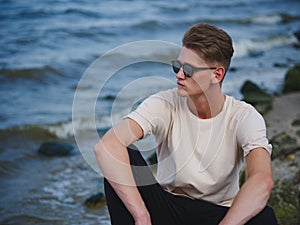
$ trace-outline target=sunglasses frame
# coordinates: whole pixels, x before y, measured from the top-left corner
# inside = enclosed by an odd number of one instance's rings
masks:
[[[176,74],[181,70],[179,69],[183,68],[183,72],[185,76],[186,77],[191,78],[193,75],[195,71],[205,70],[209,70],[218,69],[215,67],[194,67],[189,64],[185,63],[183,64],[178,60],[173,60],[172,62],[172,66],[173,70]],[[181,67],[176,67],[179,66]]]

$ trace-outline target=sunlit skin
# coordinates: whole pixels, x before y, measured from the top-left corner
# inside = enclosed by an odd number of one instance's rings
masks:
[[[188,100],[189,106],[192,112],[200,118],[210,118],[218,114],[221,110],[225,101],[225,97],[222,92],[220,83],[224,76],[225,70],[222,66],[217,63],[211,64],[208,65],[203,59],[192,50],[185,47],[183,47],[177,59],[182,63],[187,63],[194,67],[216,67],[216,69],[200,71],[195,71],[191,78],[185,76],[183,72],[183,68],[176,74],[178,91],[178,95],[183,96],[187,96]]]

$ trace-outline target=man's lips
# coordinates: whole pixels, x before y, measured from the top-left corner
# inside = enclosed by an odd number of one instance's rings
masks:
[[[184,85],[179,81],[177,81],[178,88],[179,87],[184,87]]]

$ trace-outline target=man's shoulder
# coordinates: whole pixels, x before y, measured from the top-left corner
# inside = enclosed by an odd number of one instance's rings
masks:
[[[226,96],[227,106],[226,104],[227,110],[228,113],[229,111],[231,115],[235,115],[235,116],[248,114],[251,113],[258,113],[256,109],[250,104],[242,100],[235,99],[233,96]]]
[[[226,101],[228,102],[227,106],[232,109],[243,110],[251,110],[255,109],[252,105],[242,100],[239,100],[235,98],[232,96],[226,96]]]
[[[178,97],[177,90],[176,88],[172,88],[172,89],[163,90],[158,92],[155,94],[153,95],[156,96],[161,96],[167,98],[174,98]]]
[[[184,100],[183,97],[179,96],[177,93],[177,89],[175,88],[172,89],[164,90],[157,93],[151,96],[151,98],[157,98],[166,102],[173,105],[176,105]]]

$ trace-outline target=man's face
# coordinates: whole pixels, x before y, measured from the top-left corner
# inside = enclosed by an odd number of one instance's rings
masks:
[[[182,66],[178,73],[176,74],[178,91],[178,95],[183,96],[191,96],[189,97],[205,94],[209,89],[211,87],[214,76],[213,75],[214,70],[198,70],[194,72],[192,77],[186,77],[184,73]],[[205,68],[212,67],[212,65],[207,65],[193,50],[183,47],[178,57],[178,61],[182,64],[188,64],[196,68]]]

